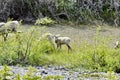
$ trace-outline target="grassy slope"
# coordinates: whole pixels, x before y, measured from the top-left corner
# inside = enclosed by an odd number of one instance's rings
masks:
[[[0,49],[1,54],[0,57],[2,57],[1,60],[1,64],[8,63],[10,64],[11,63],[7,62],[8,60],[15,64],[20,63],[18,62],[20,61],[16,62],[16,58],[18,61],[18,51],[21,51],[21,53],[19,53],[24,55],[27,54],[27,57],[25,61],[27,60],[27,62],[31,65],[62,65],[71,68],[82,68],[89,69],[97,71],[106,71],[111,70],[111,69],[115,71],[119,69],[120,69],[120,62],[119,58],[120,54],[119,55],[120,49],[117,50],[113,49],[114,43],[117,40],[119,40],[119,36],[120,32],[119,28],[113,28],[109,26],[101,26],[101,28],[96,27],[98,26],[93,26],[89,27],[84,25],[78,26],[80,27],[74,26],[74,27],[63,25],[55,25],[52,27],[37,27],[33,33],[30,33],[33,31],[33,27],[31,30],[30,25],[24,25],[20,28],[25,32],[20,34],[20,39],[17,39],[16,41],[15,35],[13,35],[9,36],[9,41],[3,43],[2,38],[1,41],[2,45],[0,45],[1,48]],[[69,54],[67,51],[67,47],[65,46],[63,46],[61,50],[53,50],[52,46],[46,39],[40,40],[38,39],[40,38],[42,34],[47,33],[45,32],[50,32],[54,34],[61,34],[61,36],[69,36],[72,40],[70,45],[72,46],[73,52],[72,50]],[[28,48],[27,49],[27,44],[30,47]],[[21,55],[20,57],[22,58],[23,56]],[[21,41],[21,44],[18,42]],[[2,55],[5,54],[7,55]]]

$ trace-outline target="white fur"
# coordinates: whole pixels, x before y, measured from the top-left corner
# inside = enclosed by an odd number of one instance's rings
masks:
[[[9,29],[15,28],[15,29],[20,25],[18,21],[14,20],[16,21],[9,21],[5,24],[5,28],[6,27]]]
[[[66,45],[68,47],[68,51],[72,49],[71,48],[69,44],[70,44],[71,39],[68,37],[62,37],[58,36],[60,37],[56,36],[58,37],[55,36],[55,43],[58,45],[56,46],[61,48],[62,45]]]
[[[10,24],[14,26],[15,25],[16,26],[20,25],[18,21],[10,21]]]
[[[46,35],[51,44],[54,46],[55,49],[57,46],[55,42],[55,36],[53,34],[49,33],[46,34]]]
[[[3,22],[0,23],[0,28],[4,26],[6,24]]]
[[[116,49],[119,48],[119,44],[120,46],[119,41],[116,41],[114,48]]]
[[[0,23],[0,32],[2,35],[4,39],[5,42],[7,38],[9,32],[17,32],[17,27],[20,25],[18,21],[9,21],[5,23],[3,22]]]
[[[6,23],[2,22],[0,24],[0,33],[2,34],[7,33],[7,29],[5,28],[5,24]]]
[[[69,44],[71,40],[69,37],[56,37],[56,41],[58,41],[58,43],[63,44]]]
[[[60,49],[63,44],[64,44],[68,47],[68,51],[72,49],[71,48],[69,44],[71,40],[69,37],[62,37],[59,35],[54,35],[50,33],[48,33],[47,36],[48,40],[53,44],[56,49],[56,47],[59,48],[60,46]]]

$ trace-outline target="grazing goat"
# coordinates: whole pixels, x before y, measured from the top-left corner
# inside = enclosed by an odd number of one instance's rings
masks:
[[[11,32],[17,32],[17,30],[16,30],[20,24],[19,23],[18,21],[10,21],[6,23],[5,26],[6,26],[8,31]]]
[[[71,40],[69,37],[63,37],[56,35],[55,36],[55,43],[57,44],[57,48],[60,48],[58,47],[62,48],[60,47],[65,44],[68,48],[68,53],[70,49],[71,50],[72,50],[69,44]]]
[[[59,35],[54,35],[50,33],[48,35],[47,33],[48,40],[53,44],[55,48],[58,47],[56,48],[61,48],[61,46],[65,44],[68,48],[68,53],[70,49],[71,50],[72,50],[69,44],[71,39],[68,37],[62,37]]]
[[[120,47],[119,41],[116,41],[114,48],[116,49]]]
[[[4,39],[5,42],[7,39],[8,33],[15,32],[17,32],[17,30],[16,30],[19,25],[20,25],[18,21],[10,21],[6,23],[2,22],[0,24],[0,32],[2,35]]]

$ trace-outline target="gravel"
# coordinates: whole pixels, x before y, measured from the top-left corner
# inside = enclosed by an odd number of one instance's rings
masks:
[[[61,76],[64,78],[61,80],[104,80],[109,79],[108,74],[104,72],[98,72],[100,73],[96,72],[80,72],[79,70],[77,71],[70,69],[65,68],[61,66],[57,67],[53,66],[50,66],[46,67],[34,67],[37,71],[35,75],[38,75],[42,77],[43,78],[47,76]],[[13,70],[11,71],[15,74],[13,75],[20,74],[20,76],[26,75],[24,74],[28,71],[28,67],[24,67],[12,66],[7,66]],[[117,77],[117,80],[120,80],[120,75],[115,73],[116,74],[112,74]],[[1,70],[3,66],[0,66],[0,68]]]

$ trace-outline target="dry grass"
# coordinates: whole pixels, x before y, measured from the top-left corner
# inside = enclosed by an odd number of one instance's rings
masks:
[[[49,32],[53,34],[60,34],[62,36],[67,36],[71,38],[72,39],[71,44],[73,46],[77,48],[81,46],[82,43],[83,45],[83,42],[86,42],[90,44],[94,44],[95,43],[94,41],[96,33],[97,26],[93,25],[77,25],[79,26],[73,25],[75,26],[71,25],[72,26],[66,25],[56,25],[48,27],[43,27],[39,26],[38,30],[39,28],[40,30],[43,34]],[[117,28],[113,26],[103,25],[102,27],[101,25],[101,30],[99,32],[99,36],[105,38],[109,38],[110,43],[107,45],[110,45],[112,48],[114,45],[115,41],[120,40],[120,29],[119,27]],[[34,25],[22,25],[21,29],[24,31],[26,31],[26,29],[30,29],[28,28]]]

